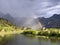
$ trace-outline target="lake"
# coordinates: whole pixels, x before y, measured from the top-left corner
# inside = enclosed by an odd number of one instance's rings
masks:
[[[54,38],[47,38],[49,39],[45,38],[42,38],[30,37],[22,35],[6,35],[3,37],[0,36],[0,45],[60,45],[60,39]]]

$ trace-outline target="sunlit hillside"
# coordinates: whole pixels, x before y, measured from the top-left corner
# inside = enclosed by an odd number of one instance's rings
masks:
[[[5,31],[14,30],[15,27],[14,24],[13,24],[7,20],[2,18],[0,18],[0,31]]]

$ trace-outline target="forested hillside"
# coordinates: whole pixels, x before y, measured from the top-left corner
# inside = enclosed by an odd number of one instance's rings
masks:
[[[15,30],[16,26],[11,22],[6,19],[2,18],[0,18],[0,31],[9,31],[13,30],[11,31]]]

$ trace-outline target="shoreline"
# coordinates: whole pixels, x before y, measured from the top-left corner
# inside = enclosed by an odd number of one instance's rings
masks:
[[[41,37],[45,36],[43,37],[60,37],[60,30],[18,30],[16,31],[8,31],[4,32],[6,31],[1,31],[0,34],[0,36],[8,35],[13,34],[20,34],[27,35],[30,36],[28,35],[39,37],[43,36]]]
[[[20,34],[24,31],[20,30],[17,30],[19,31],[6,31],[8,32],[2,31],[0,32],[0,36],[4,37],[2,36],[6,35],[15,34]]]

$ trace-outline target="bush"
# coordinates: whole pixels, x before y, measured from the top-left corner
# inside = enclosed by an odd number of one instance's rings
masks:
[[[24,31],[23,34],[32,34],[32,32],[30,31]]]
[[[37,35],[42,35],[41,31],[40,33],[39,31]]]

